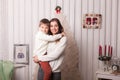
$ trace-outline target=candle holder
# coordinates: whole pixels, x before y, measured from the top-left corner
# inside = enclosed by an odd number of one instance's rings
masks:
[[[99,56],[98,59],[103,62],[104,66],[104,68],[103,66],[104,71],[109,71],[109,66],[111,58],[111,56]]]
[[[98,60],[99,59],[101,61],[110,61],[111,60],[111,56],[99,56]]]

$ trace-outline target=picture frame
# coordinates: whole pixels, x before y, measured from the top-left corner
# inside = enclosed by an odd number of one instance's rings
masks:
[[[28,64],[29,62],[29,45],[27,44],[14,44],[14,63],[23,64]]]
[[[102,15],[100,14],[85,14],[83,20],[83,28],[92,29],[100,29],[101,27],[102,19]]]

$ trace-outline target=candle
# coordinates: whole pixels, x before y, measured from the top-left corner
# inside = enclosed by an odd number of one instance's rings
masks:
[[[110,56],[111,55],[110,50],[110,46],[109,44],[108,51],[108,56]]]
[[[106,56],[106,46],[105,44],[104,52],[104,56]]]
[[[110,53],[112,58],[112,46],[111,48],[111,52]]]
[[[102,56],[102,48],[103,47],[99,46],[99,56]]]
[[[100,44],[99,47],[99,57],[101,53],[100,52]]]

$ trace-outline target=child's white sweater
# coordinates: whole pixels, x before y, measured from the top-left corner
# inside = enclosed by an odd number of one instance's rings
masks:
[[[35,36],[35,44],[33,54],[33,58],[35,56],[39,56],[44,55],[47,51],[48,42],[50,41],[54,41],[62,37],[62,35],[61,34],[53,35],[55,36],[49,35],[48,35],[40,31],[39,30]]]

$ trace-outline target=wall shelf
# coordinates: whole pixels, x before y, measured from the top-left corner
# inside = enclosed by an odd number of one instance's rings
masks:
[[[101,71],[100,70],[96,72],[96,80],[120,80],[120,75],[118,75],[112,74],[112,71],[105,71],[107,72]]]

